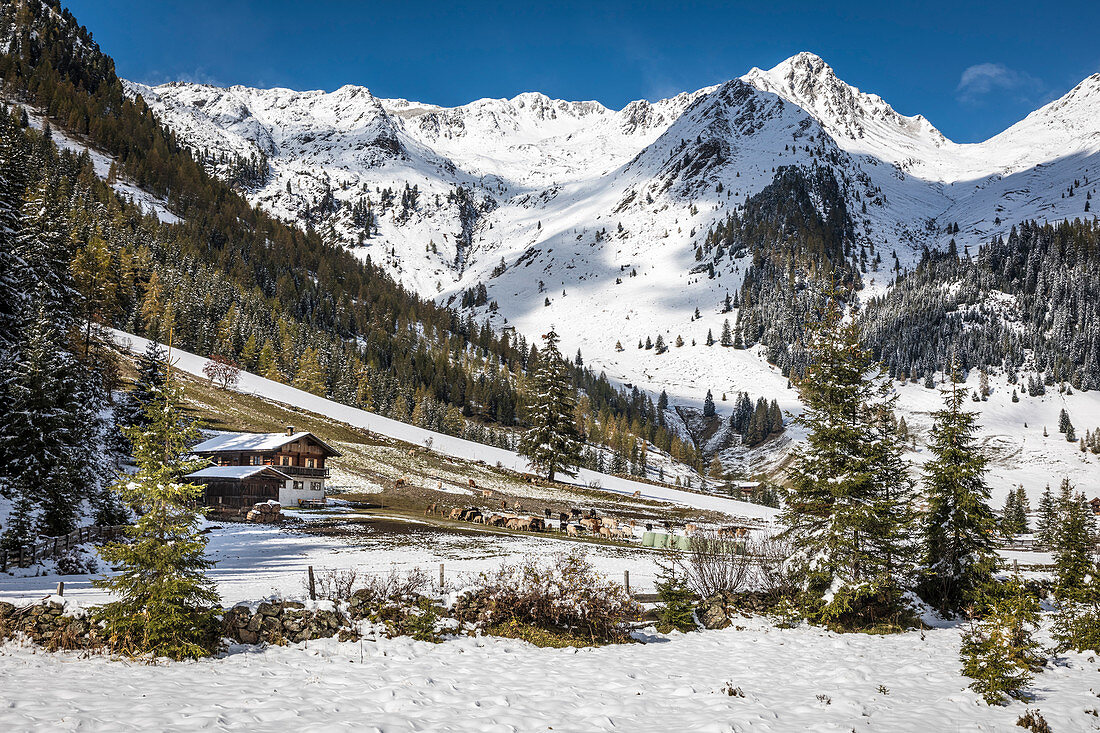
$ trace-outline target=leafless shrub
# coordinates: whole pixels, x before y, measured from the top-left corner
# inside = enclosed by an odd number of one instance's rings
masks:
[[[427,595],[433,590],[433,581],[430,573],[419,568],[415,568],[404,572],[394,568],[385,574],[375,574],[364,576],[362,588],[367,596],[379,600],[402,600]]]
[[[495,571],[481,574],[471,583],[473,587],[464,606],[477,617],[465,619],[487,626],[516,621],[550,631],[559,631],[583,635],[597,641],[621,641],[628,636],[627,624],[637,619],[641,609],[621,584],[611,581],[598,573],[582,551],[575,550],[543,559],[531,557],[519,564],[505,564]]]
[[[345,601],[349,599],[356,588],[358,573],[354,568],[340,569],[332,568],[330,569],[323,569],[315,573],[315,585],[317,597],[321,599],[333,601]],[[308,578],[304,581],[305,590],[309,591],[309,583]]]
[[[748,550],[755,560],[755,584],[758,590],[775,601],[794,596],[798,588],[796,577],[789,562],[794,549],[790,541],[780,534],[765,532],[749,543]]]
[[[685,579],[691,590],[704,599],[721,594],[734,594],[744,590],[752,575],[751,568],[752,561],[744,543],[721,535],[716,530],[700,529],[691,534],[690,550],[683,554],[674,555],[672,561],[677,574]]]

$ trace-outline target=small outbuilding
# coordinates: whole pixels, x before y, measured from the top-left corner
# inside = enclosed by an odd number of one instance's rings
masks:
[[[211,466],[184,476],[186,481],[204,486],[204,505],[217,509],[239,509],[270,501],[279,501],[281,494],[291,477],[272,467],[264,465],[256,466]]]

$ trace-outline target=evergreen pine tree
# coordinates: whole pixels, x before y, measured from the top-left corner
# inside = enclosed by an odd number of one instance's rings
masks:
[[[569,468],[579,465],[583,444],[575,426],[574,415],[576,404],[569,373],[558,349],[559,335],[552,328],[543,338],[545,346],[541,353],[539,365],[531,379],[525,398],[525,403],[528,428],[519,441],[518,452],[529,459],[532,465],[546,472],[547,479],[552,481],[557,472],[568,472]]]
[[[716,413],[716,407],[711,390],[708,390],[704,400],[703,413],[703,417],[713,417]]]
[[[805,409],[800,421],[808,430],[807,443],[796,451],[790,474],[791,491],[781,516],[788,528],[785,533],[797,549],[792,561],[802,577],[806,612],[810,617],[825,622],[857,627],[897,621],[905,606],[901,598],[908,584],[912,565],[905,560],[910,551],[912,487],[902,455],[904,449],[894,427],[889,383],[862,343],[858,316],[844,321],[838,303],[830,299],[824,317],[813,333],[810,364],[798,387]]]
[[[1058,520],[1054,532],[1053,541],[1055,561],[1055,595],[1059,598],[1070,598],[1082,590],[1093,567],[1096,544],[1096,529],[1094,516],[1083,494],[1076,493],[1067,478],[1062,483]]]
[[[694,594],[684,578],[670,572],[659,578],[656,584],[657,595],[659,604],[657,612],[658,616],[658,630],[664,633],[674,630],[682,632],[694,631],[697,627],[694,617]]]
[[[124,478],[115,487],[138,518],[135,524],[127,529],[128,542],[114,542],[99,550],[105,560],[121,570],[117,575],[94,580],[94,586],[108,590],[119,598],[103,607],[100,615],[113,648],[129,653],[178,659],[199,657],[210,653],[216,640],[215,625],[218,596],[205,571],[214,565],[206,556],[206,540],[200,529],[201,512],[195,504],[202,499],[202,487],[181,481],[182,476],[202,463],[185,460],[190,448],[199,438],[198,429],[183,414],[181,389],[169,381],[161,394],[147,404],[146,426],[129,429],[139,471]]]
[[[970,686],[991,705],[1004,704],[1006,698],[1022,699],[1026,697],[1024,690],[1041,661],[1038,644],[1032,636],[1039,622],[1039,602],[1028,592],[1019,576],[1014,575],[1000,587],[991,584],[989,594],[994,597],[985,599],[986,607],[979,623],[972,619],[970,627],[963,636],[960,654],[963,664],[962,674],[974,679]]]
[[[1054,535],[1058,520],[1058,511],[1057,502],[1048,484],[1041,496],[1038,505],[1038,517],[1036,531],[1036,540],[1041,547],[1047,547],[1053,545]]]
[[[93,482],[90,454],[98,437],[98,401],[86,383],[87,378],[74,356],[65,349],[65,345],[48,317],[40,299],[36,317],[25,332],[26,340],[15,357],[13,376],[7,386],[5,410],[0,413],[0,464],[4,466],[4,494],[12,498],[16,506],[4,535],[4,543],[11,548],[28,540],[32,533],[54,536],[65,534],[75,528],[81,499],[88,495]]]
[[[126,429],[134,426],[145,427],[147,418],[147,409],[150,402],[163,395],[167,377],[166,353],[161,344],[154,340],[150,340],[145,350],[138,358],[136,363],[137,375],[133,388],[123,393],[117,401],[114,410],[115,431],[112,436],[112,446],[120,455],[131,456],[133,447],[127,435]]]
[[[1017,532],[1022,534],[1029,532],[1029,524],[1028,515],[1031,509],[1026,492],[1023,485],[1018,485],[1015,491],[1016,495],[1016,522]]]
[[[21,210],[26,182],[26,152],[19,143],[20,134],[6,106],[0,106],[0,264],[0,354],[0,360],[11,357],[20,340],[21,330],[25,324],[29,292],[26,281],[21,275],[26,272],[26,263],[21,259],[18,238],[23,228]]]
[[[963,410],[967,390],[959,385],[953,370],[950,387],[941,390],[946,408],[933,413],[934,422],[929,447],[934,457],[924,466],[924,485],[928,507],[924,525],[925,567],[924,597],[941,611],[954,612],[975,601],[980,590],[990,579],[996,563],[993,541],[996,522],[988,504],[989,489],[985,481],[986,458],[975,438],[977,427],[977,414]]]

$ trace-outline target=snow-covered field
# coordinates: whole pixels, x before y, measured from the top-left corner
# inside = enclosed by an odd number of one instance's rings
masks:
[[[435,645],[406,638],[360,642],[310,641],[291,647],[235,648],[224,659],[151,665],[67,653],[45,654],[11,643],[0,648],[0,728],[6,731],[57,730],[106,731],[139,730],[177,731],[242,729],[252,731],[308,730],[505,732],[526,731],[732,732],[863,731],[926,733],[933,731],[1012,731],[1025,706],[987,707],[967,686],[957,669],[958,631],[950,629],[883,637],[856,634],[838,635],[813,628],[777,629],[763,620],[745,620],[741,628],[681,635],[644,637],[648,643],[589,649],[541,649],[510,639],[462,638]],[[1100,673],[1091,654],[1061,658],[1035,678],[1033,703],[1057,732],[1096,730]]]
[[[283,529],[275,525],[230,523],[210,525],[208,555],[217,565],[210,572],[225,605],[271,598],[301,600],[306,594],[304,583],[308,565],[319,571],[329,569],[353,569],[360,574],[385,574],[420,569],[437,579],[439,566],[442,562],[448,586],[461,587],[470,576],[528,556],[543,557],[577,547],[576,543],[547,536],[511,536],[494,533],[453,534],[437,531],[425,525],[419,530],[376,529],[367,524],[357,525],[344,535],[327,536]],[[102,603],[109,597],[102,591],[91,587],[91,575],[58,576],[52,574],[17,578],[0,574],[0,600],[21,604],[39,599],[53,592],[59,579],[65,582],[65,597],[87,604]],[[597,570],[620,582],[624,571],[629,571],[632,590],[651,593],[656,578],[655,553],[635,546],[584,545]],[[342,516],[345,520],[355,519],[354,513]],[[408,523],[403,516],[394,522]]]
[[[642,643],[591,649],[540,649],[522,642],[495,638],[456,638],[437,645],[402,638],[340,643],[328,638],[286,647],[232,647],[223,658],[190,663],[145,664],[73,653],[44,653],[14,641],[0,646],[0,730],[247,730],[484,731],[927,731],[1011,731],[1025,704],[992,709],[971,692],[958,670],[959,628],[949,626],[891,636],[839,635],[809,627],[782,629],[761,618],[745,619],[729,630],[662,636],[650,629],[636,635]],[[321,536],[269,525],[223,524],[209,527],[209,552],[218,565],[210,572],[225,605],[275,598],[304,600],[307,565],[317,570],[354,568],[360,575],[422,569],[435,577],[444,562],[447,583],[461,589],[469,575],[532,555],[546,557],[573,544],[551,538],[443,534],[426,526],[415,532],[367,525],[342,536]],[[1034,680],[1032,708],[1040,709],[1055,731],[1100,730],[1094,711],[1100,704],[1100,662],[1092,654],[1058,657]],[[24,604],[48,596],[62,579],[69,605],[101,603],[106,596],[90,587],[90,576],[0,577],[0,600]],[[652,591],[656,554],[633,547],[590,546],[587,553],[599,571],[617,581],[627,569],[635,591]],[[1043,560],[1032,553],[1016,553],[1022,562]]]

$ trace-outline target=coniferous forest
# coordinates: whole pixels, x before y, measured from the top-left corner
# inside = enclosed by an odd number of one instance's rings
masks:
[[[867,300],[862,309],[867,341],[892,378],[930,382],[934,374],[943,375],[954,352],[963,371],[1005,372],[1011,383],[1030,379],[1046,385],[1067,384],[1078,390],[1100,389],[1100,224],[1077,220],[1051,224],[1022,222],[1005,238],[997,238],[973,253],[959,252],[952,241],[944,252],[925,249],[919,262],[910,272],[895,261],[889,266],[894,285],[885,295]],[[696,257],[708,258],[711,265],[743,257],[747,267],[743,285],[729,305],[738,310],[733,340],[746,348],[760,342],[766,346],[769,360],[796,377],[806,373],[806,329],[822,318],[830,291],[858,294],[865,272],[879,270],[883,253],[854,242],[852,217],[845,202],[845,188],[827,169],[780,168],[773,182],[708,234]]]

